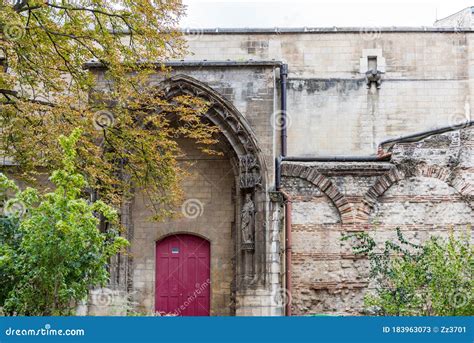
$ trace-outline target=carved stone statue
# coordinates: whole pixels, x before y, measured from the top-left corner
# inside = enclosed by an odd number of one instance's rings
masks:
[[[254,237],[255,215],[255,206],[250,193],[245,194],[245,201],[242,207],[241,214],[241,220],[242,244],[252,244],[254,241]]]

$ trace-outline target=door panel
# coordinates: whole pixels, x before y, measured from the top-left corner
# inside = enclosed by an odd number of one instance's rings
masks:
[[[191,235],[182,234],[169,236],[156,243],[156,275],[155,298],[155,311],[163,312],[183,316],[208,316],[210,313],[210,245],[207,240]]]

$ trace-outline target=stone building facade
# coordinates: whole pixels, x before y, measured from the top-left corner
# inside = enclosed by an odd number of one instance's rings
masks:
[[[257,315],[362,314],[362,297],[369,288],[366,260],[355,255],[340,239],[344,233],[369,230],[380,242],[394,236],[397,226],[410,238],[420,241],[433,234],[444,234],[451,228],[462,231],[473,222],[473,137],[471,110],[474,104],[474,34],[470,28],[433,27],[429,28],[340,28],[264,29],[195,29],[188,36],[190,54],[181,61],[169,61],[172,71],[171,78],[158,73],[151,80],[171,94],[193,94],[212,102],[207,118],[220,128],[225,154],[218,157],[202,155],[190,142],[181,142],[190,176],[183,185],[187,204],[197,204],[198,213],[158,224],[149,220],[150,212],[144,191],[138,191],[131,202],[123,205],[122,217],[131,245],[130,254],[118,257],[111,265],[112,278],[109,288],[94,294],[87,313],[122,313],[125,302],[136,311],[150,313],[154,312],[156,280],[155,245],[169,235],[182,234],[196,235],[210,242],[210,315]],[[92,64],[89,69],[97,75],[99,88],[103,81],[101,68]]]

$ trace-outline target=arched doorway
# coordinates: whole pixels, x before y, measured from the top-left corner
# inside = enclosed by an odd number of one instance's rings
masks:
[[[203,155],[194,142],[179,137],[177,142],[183,152],[178,161],[183,169],[189,172],[182,184],[183,196],[183,204],[178,210],[182,215],[162,222],[150,222],[153,206],[146,194],[146,190],[137,189],[129,208],[131,222],[129,227],[131,259],[128,269],[124,274],[130,277],[129,287],[134,292],[133,301],[137,304],[135,308],[141,313],[150,313],[157,309],[164,312],[173,312],[176,308],[172,306],[157,304],[157,295],[161,296],[157,271],[156,241],[171,234],[185,233],[198,235],[212,242],[212,249],[210,259],[211,268],[210,273],[212,282],[207,291],[210,295],[210,314],[223,316],[236,314],[245,302],[241,299],[249,293],[252,298],[257,291],[268,285],[267,270],[267,241],[268,207],[267,180],[270,180],[265,162],[265,157],[258,145],[255,135],[244,117],[234,106],[212,89],[195,79],[182,75],[177,75],[161,83],[164,92],[170,99],[176,96],[187,95],[200,97],[211,105],[203,119],[218,127],[220,136],[219,150],[223,155]],[[187,213],[188,205],[197,207],[196,213]],[[175,294],[174,301],[178,301]]]
[[[185,234],[175,234],[167,237],[160,241],[156,242],[156,265],[155,300],[155,311],[157,312],[182,316],[208,316],[210,313],[210,245],[209,241],[193,235]]]

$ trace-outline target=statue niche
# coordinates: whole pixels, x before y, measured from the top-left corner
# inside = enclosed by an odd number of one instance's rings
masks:
[[[254,203],[252,199],[251,193],[247,193],[245,196],[245,200],[241,212],[241,223],[242,245],[242,249],[247,250],[253,250],[254,244],[255,222],[255,207]]]

